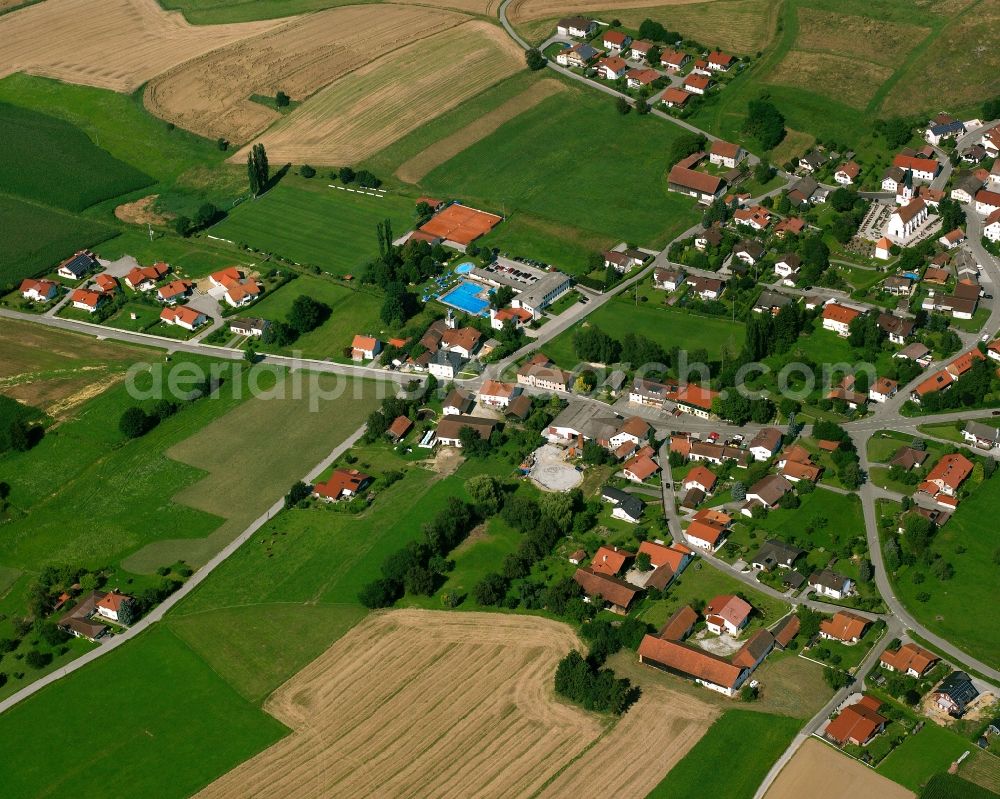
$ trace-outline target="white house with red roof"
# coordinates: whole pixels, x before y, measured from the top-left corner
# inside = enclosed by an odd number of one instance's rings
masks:
[[[489,379],[484,382],[479,391],[477,399],[480,405],[500,409],[508,407],[513,400],[523,392],[523,388],[516,384]]]
[[[993,242],[1000,241],[1000,208],[987,216],[984,224],[983,235],[989,240]]]
[[[712,164],[722,166],[729,168],[734,168],[745,158],[747,153],[740,145],[720,140],[713,141],[709,150],[709,159]]]
[[[632,40],[630,36],[619,31],[613,30],[608,30],[603,34],[602,39],[603,46],[608,50],[614,52],[619,52],[628,47]]]
[[[31,300],[37,302],[47,302],[55,298],[58,294],[58,286],[52,281],[43,279],[39,280],[29,278],[23,280],[19,288],[20,293],[24,299]]]
[[[114,294],[118,288],[118,283],[116,278],[110,274],[106,273],[102,273],[97,275],[94,280],[96,290],[108,295]]]
[[[156,282],[165,276],[171,267],[165,263],[160,262],[148,267],[136,267],[129,271],[124,278],[125,283],[133,290],[143,292],[149,291],[156,287]]]
[[[629,69],[626,74],[626,80],[628,88],[638,89],[644,86],[649,86],[661,76],[655,69],[646,69]]]
[[[96,312],[101,303],[105,298],[104,294],[87,289],[80,288],[73,291],[71,295],[71,301],[74,308],[80,310],[92,313]]]
[[[717,476],[704,466],[697,465],[683,478],[683,485],[686,491],[696,487],[707,495],[711,494],[717,482]]]
[[[356,361],[373,360],[382,348],[381,341],[374,337],[362,335],[355,335],[352,341],[352,360]]]
[[[623,469],[624,476],[631,481],[641,483],[648,479],[660,471],[660,467],[653,459],[655,452],[651,446],[645,446],[638,451],[634,457],[624,464]]]
[[[891,257],[891,251],[892,243],[887,237],[882,237],[876,244],[874,254],[874,258],[881,260],[889,260]]]
[[[157,291],[157,297],[162,303],[173,305],[188,295],[193,287],[193,284],[188,281],[178,279],[158,288]]]
[[[718,51],[709,54],[707,58],[707,65],[709,70],[725,72],[729,70],[735,60],[733,56]]]
[[[624,76],[627,72],[629,68],[628,64],[625,60],[618,56],[610,56],[600,60],[597,64],[597,71],[600,76],[607,80],[616,80]]]
[[[941,167],[937,160],[932,158],[923,158],[911,155],[903,154],[899,154],[894,158],[893,166],[903,170],[904,172],[909,171],[914,180],[932,181],[940,171]]]
[[[834,174],[834,178],[837,183],[843,185],[852,185],[860,173],[860,167],[855,161],[849,161],[840,165]]]
[[[767,209],[761,206],[754,206],[749,208],[738,209],[734,214],[734,220],[736,224],[748,226],[755,230],[759,231],[764,230],[771,224],[772,218]]]
[[[127,615],[123,611],[123,606],[134,601],[131,596],[119,593],[117,590],[108,593],[98,601],[95,606],[98,614],[102,617],[111,621],[117,622],[121,622],[121,617]]]
[[[683,68],[691,60],[691,56],[684,52],[671,49],[666,49],[661,54],[660,61],[661,67],[669,71],[677,71]]]
[[[502,330],[505,323],[511,322],[517,330],[534,321],[531,313],[524,309],[520,308],[504,308],[499,310],[491,308],[490,313],[491,327],[496,330]]]
[[[975,209],[977,213],[986,216],[990,216],[1000,209],[1000,193],[984,189],[978,192],[975,197]]]
[[[204,324],[208,321],[208,317],[203,313],[187,306],[169,307],[163,309],[159,318],[164,324],[175,325],[187,330],[192,331]]]
[[[822,325],[824,329],[837,333],[840,337],[847,337],[849,333],[849,326],[852,321],[861,315],[861,311],[833,302],[825,304],[822,314]]]
[[[754,608],[747,602],[734,594],[716,596],[708,602],[705,608],[706,626],[712,632],[720,635],[724,633],[736,637],[746,627]]]
[[[708,90],[712,84],[711,78],[705,75],[693,73],[686,76],[682,84],[683,89],[687,92],[700,95],[704,95]]]

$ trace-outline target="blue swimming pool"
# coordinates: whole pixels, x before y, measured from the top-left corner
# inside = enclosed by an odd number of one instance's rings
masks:
[[[470,273],[475,267],[474,263],[470,262],[465,262],[458,265],[454,270],[455,274],[464,275]]]
[[[437,299],[441,302],[473,315],[484,315],[489,306],[488,296],[484,286],[471,281],[464,281]]]

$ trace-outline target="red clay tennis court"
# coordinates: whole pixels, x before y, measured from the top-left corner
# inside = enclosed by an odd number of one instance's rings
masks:
[[[477,238],[489,232],[501,221],[502,217],[458,204],[452,204],[437,214],[419,229],[424,232],[464,245],[468,245]]]

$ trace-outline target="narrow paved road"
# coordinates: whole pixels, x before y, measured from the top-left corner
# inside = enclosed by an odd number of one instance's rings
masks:
[[[0,702],[0,714],[51,684],[98,659],[130,641],[161,620],[165,614],[193,591],[219,566],[271,519],[283,509],[284,501],[281,497],[234,539],[202,566],[176,591],[129,629],[100,644],[94,649],[56,670],[42,677]],[[304,482],[311,483],[342,454],[357,442],[366,430],[363,425],[334,449],[303,478]]]

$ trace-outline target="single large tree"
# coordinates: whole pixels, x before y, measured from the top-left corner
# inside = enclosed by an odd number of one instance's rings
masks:
[[[257,197],[267,186],[269,179],[269,168],[265,146],[261,143],[256,143],[251,149],[247,160],[250,190],[253,196]]]

